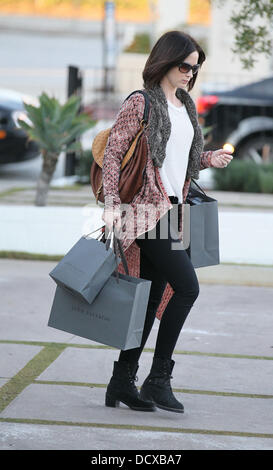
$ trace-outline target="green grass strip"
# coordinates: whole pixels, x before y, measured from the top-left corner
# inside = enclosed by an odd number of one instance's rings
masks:
[[[273,395],[255,394],[244,393],[230,392],[226,392],[206,390],[174,388],[172,388],[173,391],[179,393],[190,394],[209,395],[218,396],[222,396],[242,398],[250,398],[269,399],[273,399]],[[83,382],[60,381],[56,381],[34,380],[34,384],[54,385],[71,386],[75,386],[95,388],[106,388],[108,384],[103,384]]]
[[[227,202],[228,203],[220,202],[218,200],[218,207],[221,208],[221,207],[226,208],[232,208],[251,209],[264,209],[270,211],[272,211],[272,206],[270,205],[250,204],[231,203]]]
[[[273,268],[273,265],[271,264],[262,264],[248,263],[244,263],[226,262],[221,262],[220,265],[228,266],[232,266],[239,267],[237,266],[248,267],[252,267],[263,268],[263,267],[271,269]]]
[[[14,400],[28,385],[32,384],[35,379],[61,354],[65,347],[57,344],[53,344],[45,347],[28,362],[24,368],[23,368],[13,377],[5,384],[1,387],[0,392],[0,413],[8,406],[10,402]]]
[[[213,435],[224,436],[243,437],[266,438],[271,439],[273,438],[273,434],[267,433],[257,433],[233,431],[216,430],[181,428],[163,427],[143,425],[112,424],[104,423],[73,422],[67,421],[58,421],[38,419],[30,419],[8,418],[0,418],[0,422],[16,423],[21,424],[48,425],[83,427],[109,429],[114,429],[138,431],[167,432],[185,434],[194,434]]]
[[[215,357],[228,358],[249,359],[264,360],[273,360],[273,356],[265,356],[245,355],[237,354],[217,353],[210,353],[195,351],[184,351],[174,350],[174,354],[188,355],[199,356]],[[152,352],[155,350],[151,349],[146,349],[146,352]]]
[[[83,190],[84,194],[84,195],[88,196],[87,191],[86,193],[84,185],[80,184],[76,184],[78,183],[72,185],[58,186],[54,185],[54,180],[50,186],[50,192],[57,191],[63,191],[61,190],[68,191],[78,191]],[[92,194],[92,190],[88,188],[90,193],[91,194]]]
[[[89,349],[109,349],[114,350],[115,348],[106,345],[96,344],[86,344],[66,343],[50,342],[38,341],[16,340],[0,340],[0,344],[21,344],[35,346],[48,346],[53,347],[56,345],[60,347],[67,347]]]
[[[8,196],[18,192],[33,190],[36,189],[33,187],[13,187],[11,188],[0,192],[0,198]]]
[[[65,343],[54,343],[38,341],[9,340],[0,340],[0,344],[21,344],[37,346],[45,346],[54,347],[54,346],[66,348],[94,349],[105,349],[118,350],[115,348],[110,346],[98,344],[87,344]],[[196,351],[174,350],[174,354],[189,355],[194,356],[217,357],[245,359],[266,360],[273,360],[273,356],[266,356],[244,355],[239,354],[217,353],[213,353]],[[144,348],[144,352],[149,352],[154,353],[154,348]]]
[[[84,195],[88,196],[87,191],[85,191],[85,187],[83,185],[79,184],[60,186],[56,186],[53,181],[53,183],[49,186],[50,193],[54,193],[54,191],[60,192],[61,191],[78,191],[82,190],[84,194]],[[15,193],[26,191],[29,192],[33,192],[37,190],[36,186],[27,186],[29,187],[23,186],[25,187],[13,187],[6,190],[0,192],[0,198],[5,197],[11,195]],[[91,187],[89,193],[92,194]]]
[[[38,254],[25,252],[15,251],[6,251],[2,250],[4,251],[0,251],[0,258],[9,259],[27,260],[42,261],[60,261],[63,257],[63,255],[54,255]]]

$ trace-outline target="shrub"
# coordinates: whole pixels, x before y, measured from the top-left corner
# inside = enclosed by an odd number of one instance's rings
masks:
[[[147,33],[139,33],[141,34],[136,34],[131,44],[124,49],[124,52],[141,53],[146,54],[150,53],[151,49],[150,35]]]
[[[262,166],[259,174],[261,191],[263,193],[273,193],[273,164],[269,165],[266,165]]]
[[[268,164],[258,165],[254,162],[242,160],[234,160],[225,168],[218,169],[213,167],[213,178],[215,185],[215,189],[219,190],[228,191],[273,193],[273,164]]]

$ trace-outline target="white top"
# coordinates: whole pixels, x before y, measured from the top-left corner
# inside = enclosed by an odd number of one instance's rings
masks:
[[[182,192],[185,180],[189,154],[194,134],[194,130],[186,109],[185,105],[178,107],[167,100],[168,104],[168,108],[171,124],[171,133],[166,148],[166,156],[162,166],[159,170],[161,179],[168,196],[177,196],[179,204],[183,202],[183,197]]]

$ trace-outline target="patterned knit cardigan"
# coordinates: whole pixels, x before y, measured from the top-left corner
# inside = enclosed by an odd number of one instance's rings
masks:
[[[151,144],[147,133],[148,147],[148,156],[144,174],[144,183],[129,205],[121,204],[118,191],[118,184],[122,159],[140,128],[140,123],[143,117],[145,101],[142,93],[136,93],[123,103],[120,109],[110,133],[104,155],[102,172],[105,208],[117,207],[122,211],[123,234],[120,241],[125,254],[130,276],[140,277],[140,249],[135,241],[135,238],[153,228],[162,216],[173,207],[169,199],[160,177],[158,166],[155,166],[151,156]],[[168,282],[157,311],[157,318],[160,319],[173,293],[172,288]],[[212,151],[200,153],[200,170],[210,167]],[[180,205],[180,216],[179,237],[182,241],[183,225],[183,210],[184,204]],[[185,181],[182,193],[183,201],[185,201],[190,185],[190,177]],[[196,128],[197,116],[192,114],[192,109],[187,108],[192,123]],[[117,271],[125,273],[121,262]],[[190,151],[188,168],[191,161],[191,153]],[[148,126],[146,133],[150,132]]]

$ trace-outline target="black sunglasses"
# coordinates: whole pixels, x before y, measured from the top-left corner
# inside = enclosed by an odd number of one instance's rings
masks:
[[[200,64],[193,65],[193,66],[185,62],[184,62],[178,65],[178,67],[179,71],[183,73],[188,73],[191,69],[193,73],[193,75],[197,73],[200,67]]]

